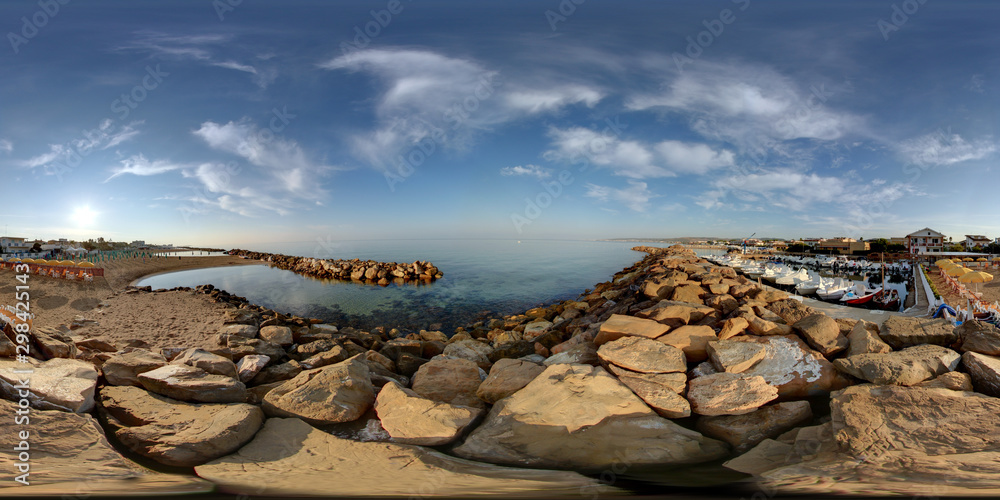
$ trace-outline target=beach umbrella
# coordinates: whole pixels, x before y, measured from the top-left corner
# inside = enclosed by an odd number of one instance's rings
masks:
[[[989,260],[984,257],[981,257],[976,259],[977,262],[986,262]]]
[[[89,262],[82,262],[77,266],[80,267],[87,268],[91,268],[95,267],[95,264],[92,262],[87,261]]]
[[[974,260],[970,257],[967,257],[961,260],[964,262],[971,262]]]
[[[958,277],[958,281],[962,283],[977,283],[976,291],[978,292],[978,283],[985,283],[989,282],[993,280],[993,275],[985,272],[980,271],[978,272],[970,272]]]
[[[947,264],[951,264],[952,262],[951,260],[947,259],[941,259],[937,261],[936,260],[935,265],[940,268]]]
[[[954,277],[958,277],[964,274],[972,272],[970,269],[960,266],[955,266],[948,269],[947,272],[948,275]]]

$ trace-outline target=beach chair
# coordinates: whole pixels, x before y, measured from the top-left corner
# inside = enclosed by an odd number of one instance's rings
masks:
[[[64,279],[69,280],[75,280],[77,277],[76,273],[70,270],[66,270],[63,276]]]
[[[93,275],[89,273],[85,273],[84,276],[84,281],[87,282],[93,282]]]

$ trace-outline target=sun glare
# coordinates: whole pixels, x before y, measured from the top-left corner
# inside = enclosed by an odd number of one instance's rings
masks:
[[[88,206],[81,206],[74,209],[73,219],[79,227],[88,227],[92,225],[99,214]]]

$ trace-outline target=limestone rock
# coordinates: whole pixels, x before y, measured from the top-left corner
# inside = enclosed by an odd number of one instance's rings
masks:
[[[126,348],[109,358],[100,368],[108,384],[118,386],[127,385],[140,387],[138,375],[166,365],[167,361],[163,356],[144,349],[132,348]]]
[[[725,467],[745,474],[760,475],[785,464],[786,456],[792,452],[793,445],[770,439],[765,439],[749,451],[722,464]]]
[[[219,334],[227,336],[232,335],[238,336],[250,339],[257,337],[258,331],[258,327],[254,325],[242,324],[229,324],[224,326],[219,330]]]
[[[257,355],[249,355],[242,358],[236,365],[238,379],[245,384],[250,382],[270,361],[269,356]]]
[[[712,313],[714,309],[701,304],[673,301],[661,301],[653,306],[637,313],[637,317],[650,319],[670,327],[674,328],[699,322],[707,315]]]
[[[601,470],[615,463],[630,463],[635,465],[696,463],[716,459],[726,454],[726,446],[656,415],[644,402],[602,368],[579,365],[560,364],[549,367],[524,388],[494,405],[486,419],[455,451],[457,455],[474,460],[531,467],[550,467]]]
[[[132,451],[166,465],[182,467],[192,467],[234,452],[251,440],[263,423],[264,415],[260,408],[246,404],[196,404],[186,403],[150,393],[138,387],[103,387],[100,396],[101,407],[109,414],[109,423],[116,437]]]
[[[671,300],[675,301],[684,302],[695,304],[704,304],[701,298],[705,293],[705,291],[700,284],[691,284],[689,285],[683,285],[676,287],[671,295]]]
[[[171,364],[182,364],[199,368],[210,374],[220,375],[230,377],[237,377],[237,372],[236,365],[229,359],[209,352],[202,349],[193,348],[185,351],[180,354],[171,361]]]
[[[837,368],[855,377],[881,385],[890,384],[910,386],[956,369],[961,356],[954,351],[940,346],[924,344],[885,354],[862,354],[833,361]]]
[[[544,359],[541,363],[546,366],[550,366],[554,364],[588,364],[592,366],[596,366],[600,364],[600,359],[598,355],[597,350],[592,342],[582,342],[582,343]]]
[[[287,362],[266,367],[262,370],[251,380],[250,384],[255,386],[258,385],[263,385],[275,382],[290,380],[302,372],[304,366],[296,361],[292,360]]]
[[[493,404],[519,390],[544,371],[544,367],[532,362],[522,360],[505,358],[498,361],[493,365],[487,378],[479,386],[476,392],[477,397],[489,404]]]
[[[435,359],[420,366],[412,379],[412,389],[421,396],[432,400],[462,406],[468,406],[476,408],[483,408],[485,403],[476,396],[479,387],[485,378],[480,376],[480,369],[474,362],[464,359],[452,358],[450,359]]]
[[[840,327],[834,319],[822,313],[818,313],[803,317],[792,325],[813,349],[828,357],[841,351],[848,347],[848,339],[840,334]]]
[[[793,333],[793,328],[788,325],[775,323],[758,317],[754,315],[743,316],[749,322],[749,330],[752,334],[760,336],[771,336],[788,335]]]
[[[972,381],[970,374],[954,371],[943,374],[933,379],[918,383],[915,387],[934,388],[940,388],[958,391],[974,391]]]
[[[682,373],[656,374],[647,374],[632,372],[610,365],[611,369],[616,371],[617,379],[626,386],[658,414],[666,418],[684,418],[691,415],[691,408],[689,402],[680,395],[687,377]],[[681,379],[681,390],[677,390],[677,378]]]
[[[751,412],[778,397],[778,389],[770,384],[761,376],[747,376],[743,374],[723,373],[718,373],[692,379],[689,383],[687,398],[691,405],[693,412],[702,415],[739,415]]]
[[[710,326],[684,325],[657,339],[658,341],[682,350],[686,357],[687,361],[692,362],[704,361],[708,357],[707,346],[710,341],[718,340],[715,332]]]
[[[640,337],[624,337],[603,345],[598,349],[597,353],[603,364],[613,364],[634,371],[648,373],[661,373],[682,372],[686,370],[686,363],[683,351],[675,347],[667,345],[658,341]]]
[[[633,387],[624,379],[638,379],[641,384],[651,384],[665,388],[680,395],[685,394],[687,387],[687,375],[683,372],[675,373],[657,374],[643,373],[627,370],[614,365],[609,365],[607,368],[609,372],[619,379],[623,383],[631,388]]]
[[[24,389],[22,381],[27,380],[30,393],[28,399],[33,409],[81,413],[89,412],[95,405],[94,398],[98,376],[97,370],[91,363],[74,359],[54,358],[44,362],[37,361],[33,358],[28,358],[28,363],[23,363],[10,359],[0,359],[0,396],[11,401],[20,401],[19,393]],[[33,369],[33,373],[17,373]]]
[[[321,425],[355,421],[374,404],[375,393],[370,377],[369,366],[359,354],[345,361],[318,369],[305,371],[268,392],[263,401],[262,408],[269,417],[297,417],[316,425]]]
[[[848,335],[849,347],[845,357],[849,357],[861,354],[882,354],[891,352],[892,348],[881,339],[877,333],[867,328],[864,321],[858,321],[854,326]]]
[[[430,446],[444,445],[455,440],[484,413],[484,409],[454,405],[433,401],[422,397],[413,391],[402,387],[393,381],[384,385],[377,397],[374,407],[382,426],[396,443]]]
[[[36,327],[31,330],[29,334],[41,352],[47,359],[60,358],[75,358],[78,352],[74,342],[66,335],[55,328],[49,327]]]
[[[341,346],[335,345],[329,350],[317,353],[300,362],[303,369],[314,369],[342,362],[350,357],[349,353]]]
[[[1000,396],[1000,358],[970,351],[968,351],[961,356],[962,363],[971,377],[975,391],[992,396]]]
[[[493,363],[489,360],[493,350],[487,343],[472,340],[464,340],[448,344],[442,353],[447,356],[471,360],[480,368],[488,371]]]
[[[819,353],[808,348],[800,338],[794,335],[761,337],[742,335],[731,340],[739,341],[758,342],[765,346],[765,358],[751,368],[741,373],[747,376],[760,375],[770,384],[778,388],[779,396],[783,399],[825,394],[831,391],[845,387],[851,383],[849,379],[841,374],[836,368]]]
[[[817,313],[817,311],[797,300],[791,299],[786,299],[769,303],[766,307],[767,310],[775,314],[783,320],[787,325],[792,325],[807,317]]]
[[[762,407],[752,412],[740,415],[710,416],[699,418],[696,428],[707,436],[722,440],[732,445],[738,454],[746,451],[769,438],[775,438],[783,433],[812,419],[812,413],[809,403],[805,401],[792,401]]]
[[[525,340],[533,341],[537,337],[547,332],[553,325],[553,323],[543,319],[539,319],[525,325],[523,335]]]
[[[708,354],[713,365],[720,371],[732,373],[739,373],[747,370],[764,358],[765,354],[765,349],[763,345],[755,343],[730,341],[716,341],[708,343]]]
[[[260,329],[259,334],[260,339],[270,343],[286,347],[292,345],[294,342],[293,334],[291,328],[283,326],[273,326],[266,326]]]
[[[745,318],[739,317],[735,317],[727,319],[718,335],[719,340],[727,340],[741,334],[749,327],[749,323]]]
[[[186,365],[171,364],[138,375],[139,383],[147,390],[173,399],[192,402],[215,403],[222,403],[243,402],[246,398],[246,389],[243,383],[234,378],[220,375],[210,374],[201,369]]]
[[[971,351],[987,355],[996,356],[1000,355],[1000,329],[993,325],[982,321],[965,321],[955,329],[955,333],[958,337],[959,346],[959,350],[963,352]]]
[[[880,331],[880,337],[895,350],[899,350],[911,346],[923,344],[933,344],[948,347],[955,343],[958,339],[954,326],[947,319],[934,319],[914,318],[892,315],[883,322]]]
[[[610,318],[602,324],[598,333],[594,340],[594,344],[598,347],[606,343],[620,338],[626,336],[635,336],[653,339],[661,336],[671,329],[670,327],[653,320],[618,314],[612,314]]]
[[[278,497],[330,496],[332,492],[343,497],[458,497],[474,492],[487,492],[502,497],[537,496],[541,495],[566,496],[581,494],[614,495],[619,491],[576,473],[545,470],[514,469],[470,462],[416,446],[377,442],[361,442],[340,438],[314,428],[298,419],[281,419],[271,418],[249,444],[234,454],[194,468],[198,475],[218,485],[221,491],[231,494]]]

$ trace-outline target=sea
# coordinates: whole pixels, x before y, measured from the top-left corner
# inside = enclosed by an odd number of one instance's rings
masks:
[[[444,277],[431,283],[381,286],[312,278],[265,265],[220,267],[173,272],[150,276],[136,284],[157,289],[211,284],[230,293],[247,298],[251,302],[283,313],[315,318],[334,324],[370,330],[377,326],[413,331],[424,329],[441,330],[449,335],[457,327],[470,325],[477,321],[517,313],[535,307],[575,298],[644,257],[643,253],[631,250],[635,245],[651,244],[631,241],[513,240],[377,240],[284,242],[247,246],[246,250],[300,256],[336,259],[360,258],[388,262],[430,261],[444,273]],[[701,256],[725,251],[698,250]],[[202,254],[194,252],[187,257],[195,258]],[[667,246],[661,242],[652,246]]]

